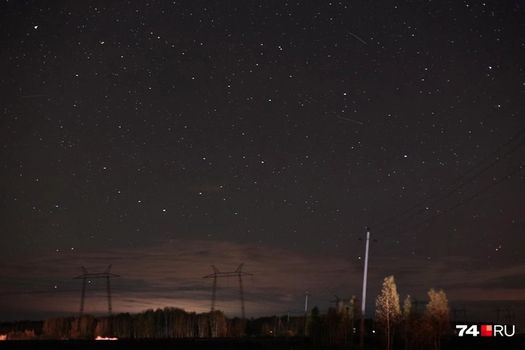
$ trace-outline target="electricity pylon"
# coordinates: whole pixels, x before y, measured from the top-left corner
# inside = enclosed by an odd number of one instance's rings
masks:
[[[93,279],[99,279],[103,278],[106,279],[107,300],[108,304],[108,314],[111,315],[112,311],[112,304],[111,293],[110,278],[120,277],[119,275],[111,273],[111,269],[112,265],[109,265],[105,271],[101,272],[93,273],[89,273],[87,269],[83,266],[81,266],[83,274],[73,278],[76,279],[82,279],[82,288],[81,295],[80,310],[79,314],[80,318],[83,315],[84,309],[86,290],[86,284]]]
[[[213,278],[213,282],[211,304],[211,311],[213,312],[215,309],[216,297],[217,283],[217,279],[221,277],[238,277],[239,285],[242,318],[244,321],[245,317],[244,292],[242,278],[244,276],[252,276],[253,274],[242,271],[244,263],[241,263],[235,271],[223,272],[219,271],[214,265],[212,265],[213,273],[202,277],[205,278]]]

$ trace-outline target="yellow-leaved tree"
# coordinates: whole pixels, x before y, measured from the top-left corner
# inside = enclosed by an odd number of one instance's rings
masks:
[[[443,290],[435,291],[433,288],[428,292],[429,300],[425,312],[425,318],[430,326],[433,345],[435,350],[439,350],[441,347],[441,338],[448,329],[449,325],[449,308],[447,296]]]
[[[391,350],[394,332],[393,331],[394,327],[398,324],[401,318],[401,314],[399,296],[393,275],[384,278],[382,289],[376,300],[376,320],[384,332],[386,339],[386,349]]]

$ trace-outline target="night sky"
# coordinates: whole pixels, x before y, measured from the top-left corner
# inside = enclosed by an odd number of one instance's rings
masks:
[[[97,272],[110,263],[121,277],[113,281],[115,310],[134,312],[169,305],[202,312],[208,310],[212,281],[200,278],[211,272],[210,264],[228,272],[244,261],[246,271],[255,274],[245,280],[248,316],[301,310],[305,289],[310,291],[312,303],[326,309],[335,294],[344,297],[361,294],[365,227],[372,230],[368,304],[371,308],[384,276],[394,274],[402,299],[408,293],[423,301],[429,288],[443,288],[453,305],[467,305],[467,312],[492,321],[502,305],[524,315],[525,277],[525,185],[523,168],[525,159],[525,8],[521,1],[296,2],[272,1],[3,1],[0,7],[1,168],[0,173],[0,319],[36,318],[78,312],[80,265]],[[220,280],[217,307],[232,315],[239,314],[236,280]],[[103,287],[95,283],[88,293],[87,312],[104,311]]]

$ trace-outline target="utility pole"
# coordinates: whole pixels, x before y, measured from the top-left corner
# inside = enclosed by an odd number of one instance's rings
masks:
[[[238,279],[239,283],[239,291],[240,293],[241,307],[242,318],[244,321],[245,317],[245,310],[244,293],[241,270],[242,268],[242,263],[239,267]]]
[[[495,311],[496,311],[496,323],[499,323],[500,321],[500,312],[504,310],[498,307]]]
[[[304,308],[305,316],[308,312],[308,305],[309,293],[307,290],[305,293],[305,304]]]
[[[305,294],[304,314],[304,335],[307,335],[307,329],[308,311],[308,307],[309,291],[306,291]]]
[[[110,277],[108,276],[106,276],[106,283],[107,293],[108,311],[109,315],[113,314],[112,313],[112,301],[111,294]]]
[[[235,271],[224,272],[220,272],[214,265],[212,265],[213,273],[202,277],[206,279],[209,278],[213,278],[212,296],[211,305],[211,311],[213,312],[215,309],[216,298],[217,282],[217,278],[222,277],[238,277],[241,307],[242,320],[245,320],[244,290],[243,285],[242,276],[252,276],[253,274],[242,271],[244,263],[241,263]]]
[[[366,231],[365,259],[363,277],[362,303],[361,308],[361,313],[360,336],[360,349],[364,349],[365,321],[366,300],[367,278],[368,268],[369,248],[370,234],[370,230],[367,226]]]
[[[344,300],[342,300],[339,296],[334,294],[334,300],[330,301],[330,303],[334,303],[336,312],[339,313],[342,308],[343,308]]]
[[[506,308],[505,311],[505,318],[503,321],[503,322],[508,324],[512,324],[516,323],[515,320],[515,314],[512,308]]]
[[[218,269],[213,265],[212,266],[212,270],[213,268],[214,272],[212,276],[213,278],[212,294],[211,305],[211,311],[212,313],[215,309],[216,298],[217,280],[217,275],[220,273]],[[207,278],[209,277],[204,277]]]

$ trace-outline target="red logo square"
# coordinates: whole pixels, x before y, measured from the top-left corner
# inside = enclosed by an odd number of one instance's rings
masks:
[[[491,325],[481,325],[481,336],[484,337],[492,337],[493,335],[493,326]]]

